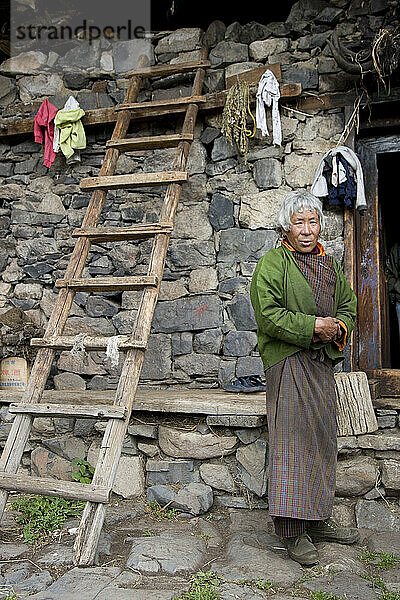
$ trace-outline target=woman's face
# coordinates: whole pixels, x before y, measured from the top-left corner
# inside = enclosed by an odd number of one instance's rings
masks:
[[[315,249],[317,244],[320,231],[320,224],[318,215],[316,210],[307,210],[300,211],[292,214],[290,229],[286,234],[289,242],[298,252],[308,253]]]

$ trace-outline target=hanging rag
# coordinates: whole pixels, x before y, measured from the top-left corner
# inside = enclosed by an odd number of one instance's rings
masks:
[[[40,106],[36,115],[34,118],[34,142],[42,144],[44,140],[44,160],[43,165],[50,168],[56,156],[56,154],[53,149],[54,127],[54,119],[58,112],[58,108],[56,107],[46,99],[45,99]]]
[[[281,123],[279,111],[279,106],[278,102],[280,97],[280,93],[279,84],[275,76],[268,68],[263,74],[259,82],[256,98],[256,127],[261,130],[263,136],[269,135],[266,118],[265,106],[270,107],[272,104],[273,143],[280,146],[282,141]]]
[[[357,187],[353,171],[345,159],[338,153],[333,159],[332,163],[333,167],[331,177],[324,169],[324,173],[328,184],[328,201],[329,205],[339,205],[344,206],[349,209],[353,208],[355,204],[357,196]]]
[[[342,183],[350,176],[349,184],[351,189],[351,180],[352,178],[356,186],[355,192],[351,192],[354,196],[354,204],[356,209],[361,213],[365,212],[367,208],[364,186],[364,178],[361,164],[359,159],[355,152],[346,146],[339,146],[328,151],[322,158],[317,168],[311,189],[311,193],[317,197],[329,197],[329,185],[336,181],[338,185]],[[331,161],[332,166],[329,184],[328,185],[329,175],[327,176],[326,164],[327,165]],[[353,170],[351,175],[349,169],[346,174],[346,169],[345,164]],[[335,158],[340,161],[335,166],[333,161]]]
[[[57,114],[54,122],[56,127],[59,129],[59,136],[58,141],[60,149],[67,159],[69,159],[73,156],[75,151],[86,148],[86,135],[81,120],[85,113],[80,107],[79,104],[73,96],[70,96],[64,106]]]

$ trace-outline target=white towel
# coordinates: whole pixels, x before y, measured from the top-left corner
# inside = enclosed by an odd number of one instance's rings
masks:
[[[261,131],[263,136],[269,135],[266,120],[265,104],[269,108],[272,104],[273,142],[273,143],[280,146],[282,141],[281,123],[278,103],[280,96],[279,84],[274,74],[268,68],[262,76],[259,83],[256,98],[256,125]]]

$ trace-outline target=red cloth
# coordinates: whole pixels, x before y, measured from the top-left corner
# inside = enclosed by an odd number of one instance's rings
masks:
[[[54,119],[59,109],[45,99],[39,108],[34,120],[34,136],[35,142],[42,144],[44,140],[44,166],[49,168],[52,164],[56,156],[56,154],[53,149],[54,129]]]

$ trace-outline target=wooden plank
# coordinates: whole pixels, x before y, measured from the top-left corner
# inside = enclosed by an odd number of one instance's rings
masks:
[[[116,148],[122,151],[131,151],[148,149],[169,148],[175,147],[182,141],[193,141],[193,134],[188,134],[184,135],[180,134],[172,134],[170,135],[146,136],[131,138],[125,138],[118,141],[107,141],[106,146]]]
[[[349,373],[339,373],[335,375],[337,403],[337,436],[357,435],[374,432],[378,429],[378,425],[372,403],[367,376],[364,372],[353,372]]]
[[[205,95],[199,95],[195,96],[188,96],[171,99],[165,99],[134,103],[124,103],[120,104],[115,107],[115,111],[131,111],[144,110],[150,113],[161,108],[172,108],[176,106],[181,106],[185,107],[189,104],[196,103],[205,103],[207,99]]]
[[[83,236],[88,238],[92,241],[102,242],[139,239],[153,236],[159,234],[168,234],[172,232],[173,228],[171,224],[163,223],[147,223],[125,227],[110,227],[77,229],[72,232],[72,237],[78,237]]]
[[[280,102],[291,101],[298,98],[298,101],[295,107],[300,110],[316,110],[340,107],[350,105],[354,102],[354,94],[326,94],[321,96],[300,98],[301,90],[301,84],[280,84],[280,91],[281,95]],[[119,112],[113,107],[88,110],[82,120],[82,122],[85,127],[116,122]],[[34,122],[33,118],[26,119],[17,119],[0,121],[0,137],[19,135],[28,133],[32,135]],[[221,90],[223,91],[206,94],[206,101],[199,104],[199,111],[205,111],[214,110],[225,106],[227,90]],[[187,105],[179,105],[172,108],[158,109],[158,115],[173,114],[185,112]],[[149,116],[153,116],[150,111],[148,115],[144,109],[139,112],[131,113],[131,119],[137,120],[145,119]],[[255,103],[255,94],[251,99],[251,103]]]
[[[378,397],[391,397],[393,398],[400,397],[400,369],[375,369],[371,370],[366,370],[369,379],[375,380],[377,383],[377,390],[376,392]]]
[[[158,280],[156,276],[149,276],[121,277],[97,277],[90,279],[83,278],[71,279],[57,279],[54,285],[59,288],[63,288],[72,289],[76,291],[85,291],[89,292],[98,291],[112,291],[116,290],[127,291],[141,289],[148,287],[156,287],[158,284]]]
[[[99,419],[106,419],[111,418],[124,419],[128,413],[125,407],[116,407],[104,405],[96,405],[86,406],[70,404],[63,404],[61,405],[45,403],[11,403],[8,409],[10,413],[27,413],[35,416],[54,417],[96,418]]]
[[[209,60],[199,60],[197,61],[190,61],[179,63],[164,65],[156,65],[141,69],[137,69],[126,73],[125,77],[139,76],[144,77],[155,77],[166,76],[174,74],[189,72],[193,71],[199,68],[206,68],[212,66]]]
[[[56,349],[72,349],[76,343],[76,338],[73,336],[55,336],[51,338],[31,338],[30,345],[34,347],[46,347]],[[87,350],[105,350],[111,337],[97,337],[86,335],[79,343]],[[142,341],[131,341],[129,336],[119,336],[118,349],[122,351],[126,351],[133,348],[140,348],[145,349],[147,345]]]
[[[266,70],[270,70],[274,75],[279,83],[282,81],[281,67],[281,63],[274,63],[270,65],[267,64],[264,66],[249,70],[232,76],[226,77],[226,88],[228,89],[239,81],[244,81],[250,84],[257,84],[262,76]]]
[[[103,503],[108,503],[111,491],[103,486],[56,480],[50,478],[29,476],[0,472],[0,489],[10,491],[43,495],[52,496],[81,501],[89,501]]]
[[[127,189],[144,186],[165,185],[171,183],[185,183],[188,179],[188,173],[185,171],[165,171],[163,172],[158,172],[134,174],[127,174],[123,175],[91,177],[82,179],[80,183],[81,190],[94,190],[98,189],[102,190],[113,189]]]

